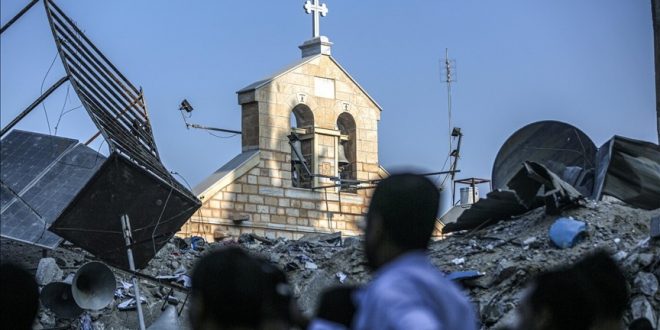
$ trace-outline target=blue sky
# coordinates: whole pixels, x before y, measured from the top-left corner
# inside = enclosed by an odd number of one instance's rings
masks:
[[[457,81],[453,86],[453,125],[461,127],[465,135],[459,177],[489,177],[499,146],[517,129],[534,121],[550,119],[568,122],[583,130],[599,146],[614,134],[656,142],[652,22],[649,0],[530,1],[526,0],[480,1],[367,1],[327,0],[328,16],[321,19],[321,33],[334,42],[333,55],[384,109],[379,127],[381,164],[390,169],[410,166],[431,171],[440,170],[448,154],[447,95],[439,67],[446,48],[457,64]],[[198,130],[186,130],[177,109],[180,101],[185,97],[196,107],[191,122],[240,130],[240,112],[235,91],[276,71],[300,58],[299,45],[311,36],[311,16],[304,13],[302,0],[204,1],[83,1],[61,0],[56,3],[83,29],[88,36],[131,81],[144,88],[155,135],[164,163],[194,185],[240,152],[240,137],[218,138]],[[1,36],[0,105],[2,127],[39,95],[43,80],[45,89],[65,74],[58,58],[44,81],[56,51],[41,2]],[[62,116],[57,134],[84,141],[96,131],[81,108]],[[62,109],[69,110],[80,104],[72,92],[65,105],[66,88],[62,88],[45,102],[52,132]],[[29,115],[17,128],[49,132],[43,107]],[[2,25],[29,1],[4,0],[0,4],[0,17]]]

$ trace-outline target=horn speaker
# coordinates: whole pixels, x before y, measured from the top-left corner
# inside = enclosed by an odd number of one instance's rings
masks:
[[[114,292],[116,288],[116,279],[110,268],[100,262],[89,262],[80,268],[77,272],[72,282],[71,289],[74,301],[82,308],[85,309],[98,310],[103,308],[110,304],[114,298]]]
[[[72,291],[72,285],[64,282],[52,282],[43,287],[40,294],[40,299],[43,305],[48,308],[58,316],[57,317],[70,319],[78,317],[82,312],[82,310],[73,298]]]

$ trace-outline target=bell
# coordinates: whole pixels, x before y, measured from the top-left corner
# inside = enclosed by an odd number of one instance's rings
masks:
[[[302,163],[304,160],[302,153],[301,142],[302,141],[296,140],[291,142],[292,148],[291,155],[291,159],[293,163]]]
[[[338,163],[339,167],[341,167],[350,164],[350,162],[347,158],[345,152],[344,145],[340,143],[338,146]]]

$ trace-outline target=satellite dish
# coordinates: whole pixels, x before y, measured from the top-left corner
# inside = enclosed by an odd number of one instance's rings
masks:
[[[493,189],[507,189],[507,183],[517,173],[524,161],[532,161],[541,163],[564,180],[574,186],[582,193],[586,195],[591,195],[595,165],[595,158],[597,149],[592,140],[581,130],[569,124],[557,121],[548,120],[531,123],[517,131],[508,138],[499,151],[494,162],[492,173],[492,181]]]

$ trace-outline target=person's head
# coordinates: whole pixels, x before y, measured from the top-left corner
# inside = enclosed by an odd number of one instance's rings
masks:
[[[5,327],[13,329],[31,329],[37,313],[39,304],[39,295],[38,286],[33,276],[21,267],[13,264],[2,264],[0,267],[0,323]]]
[[[289,310],[291,302],[291,291],[283,272],[265,260],[250,255],[240,248],[236,247],[226,247],[210,253],[200,259],[193,270],[192,279],[192,293],[190,313],[190,319],[194,329],[287,329],[289,322]]]
[[[433,231],[439,205],[439,191],[430,180],[423,176],[407,173],[393,175],[379,182],[373,194],[366,219],[365,242],[365,251],[369,265],[376,269],[405,251],[426,249]]]
[[[358,288],[354,286],[337,286],[335,287],[327,288],[321,295],[315,317],[321,319],[345,326],[346,328],[350,328],[357,307],[353,299],[353,294]]]
[[[597,304],[598,308],[595,309],[593,316],[594,320],[591,329],[620,329],[623,316],[628,306],[629,296],[629,290],[625,276],[620,268],[617,264],[606,251],[598,250],[577,262],[574,267],[579,272],[589,281],[590,296]]]
[[[593,306],[590,301],[587,286],[582,276],[575,271],[562,269],[541,273],[534,279],[527,296],[520,305],[521,320],[518,329],[523,330],[554,330],[565,329],[569,330],[588,329],[593,311]]]
[[[635,319],[635,320],[631,322],[628,328],[628,330],[653,330],[653,326],[651,322],[646,318],[641,318]]]
[[[539,274],[532,282],[528,294],[521,303],[519,311],[521,315],[519,329],[538,330],[569,329],[579,330],[604,329],[621,329],[621,319],[626,308],[628,299],[628,290],[624,275],[614,261],[603,251],[599,251],[584,258],[572,266],[549,271]]]

